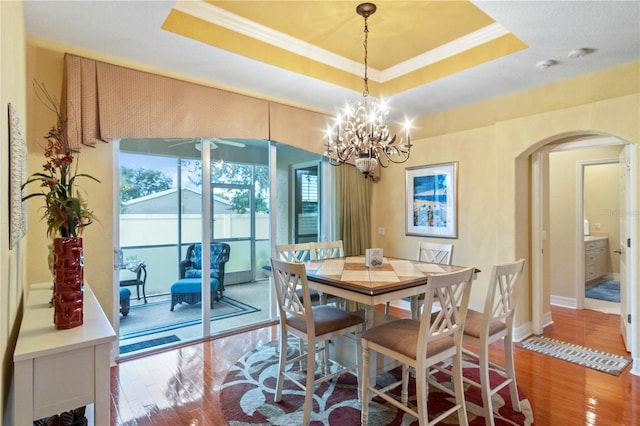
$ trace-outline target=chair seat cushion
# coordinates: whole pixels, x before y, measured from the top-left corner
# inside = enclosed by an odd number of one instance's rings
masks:
[[[484,314],[480,312],[470,309],[468,309],[464,327],[464,334],[479,339],[480,337],[481,330]],[[495,320],[490,323],[489,328],[489,334],[490,336],[500,332],[506,329],[506,325],[501,321]]]
[[[319,336],[356,325],[365,322],[362,313],[350,312],[331,306],[321,305],[312,307],[315,326],[315,336]],[[289,326],[307,334],[306,325],[304,318],[287,315],[287,322]]]
[[[201,279],[197,278],[187,278],[176,281],[172,286],[170,290],[172,294],[180,294],[201,293]],[[210,281],[211,288],[211,292],[216,291],[219,285],[219,280],[216,278],[211,278]]]
[[[416,355],[418,338],[419,337],[420,321],[407,319],[393,321],[367,329],[362,335],[362,339],[366,340],[397,352],[412,359],[417,359]],[[430,341],[427,346],[427,356],[429,357],[455,346],[454,339],[450,336],[446,336],[439,339]]]
[[[127,288],[120,288],[120,294],[119,298],[120,302],[121,302],[130,298],[131,294],[131,291]]]

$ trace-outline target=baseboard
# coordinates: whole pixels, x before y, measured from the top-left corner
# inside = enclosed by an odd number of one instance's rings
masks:
[[[550,300],[551,305],[564,307],[568,308],[577,309],[577,302],[575,298],[571,298],[551,295]]]
[[[633,358],[632,369],[631,367],[630,373],[636,376],[640,376],[640,358]]]

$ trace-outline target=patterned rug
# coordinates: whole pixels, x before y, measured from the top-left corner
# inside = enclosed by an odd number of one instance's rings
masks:
[[[517,344],[517,346],[539,353],[554,357],[593,369],[613,375],[620,375],[623,370],[631,363],[631,358],[625,357],[591,349],[577,345],[541,336],[532,336],[526,340]]]
[[[585,297],[595,299],[618,303],[620,303],[620,281],[601,281],[585,289]]]
[[[278,364],[274,341],[244,355],[230,370],[222,387],[220,398],[223,414],[229,425],[236,426],[257,424],[266,425],[300,425],[303,413],[304,392],[289,380],[285,381],[282,400],[278,403],[273,402]],[[357,398],[357,378],[349,373],[334,380],[316,386],[311,417],[311,425],[351,425],[360,424],[360,402]],[[522,413],[513,411],[507,386],[496,394],[493,399],[496,425],[533,425],[533,413],[529,402],[520,391]],[[372,425],[418,425],[417,419],[375,397],[370,404],[369,418]],[[484,425],[485,421],[481,414],[482,399],[479,387],[465,385],[465,395],[469,425]],[[429,394],[429,417],[433,418],[453,405],[454,397],[431,387]],[[382,386],[400,378],[400,367],[377,377],[377,386]],[[478,381],[478,366],[466,361],[463,365],[465,375]],[[457,415],[454,414],[439,424],[448,425],[458,425]],[[443,383],[450,383],[450,376],[439,372],[434,378]],[[415,402],[415,383],[412,378],[409,388],[411,392],[410,401]],[[492,382],[500,379],[499,373],[492,369],[490,376]],[[291,351],[290,357],[295,355],[298,351]]]

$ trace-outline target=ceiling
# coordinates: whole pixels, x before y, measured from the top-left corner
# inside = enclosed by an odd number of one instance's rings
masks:
[[[334,114],[346,101],[359,99],[363,93],[364,21],[354,10],[360,2],[344,1],[47,1],[24,0],[26,32],[29,36],[75,46],[79,55],[86,51],[177,75],[182,75],[223,88]],[[378,1],[377,12],[369,18],[368,66],[369,90],[372,96],[383,97],[392,110],[392,119],[416,118],[616,66],[640,60],[640,1]],[[585,48],[588,55],[572,58],[569,52]],[[555,61],[554,65],[542,69],[537,64],[546,60]]]

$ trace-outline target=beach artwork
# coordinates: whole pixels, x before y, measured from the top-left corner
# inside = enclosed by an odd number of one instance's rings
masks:
[[[457,238],[456,212],[457,202],[456,184],[457,170],[457,162],[437,165],[408,168],[406,180],[407,192],[407,235],[435,236],[446,238]]]

